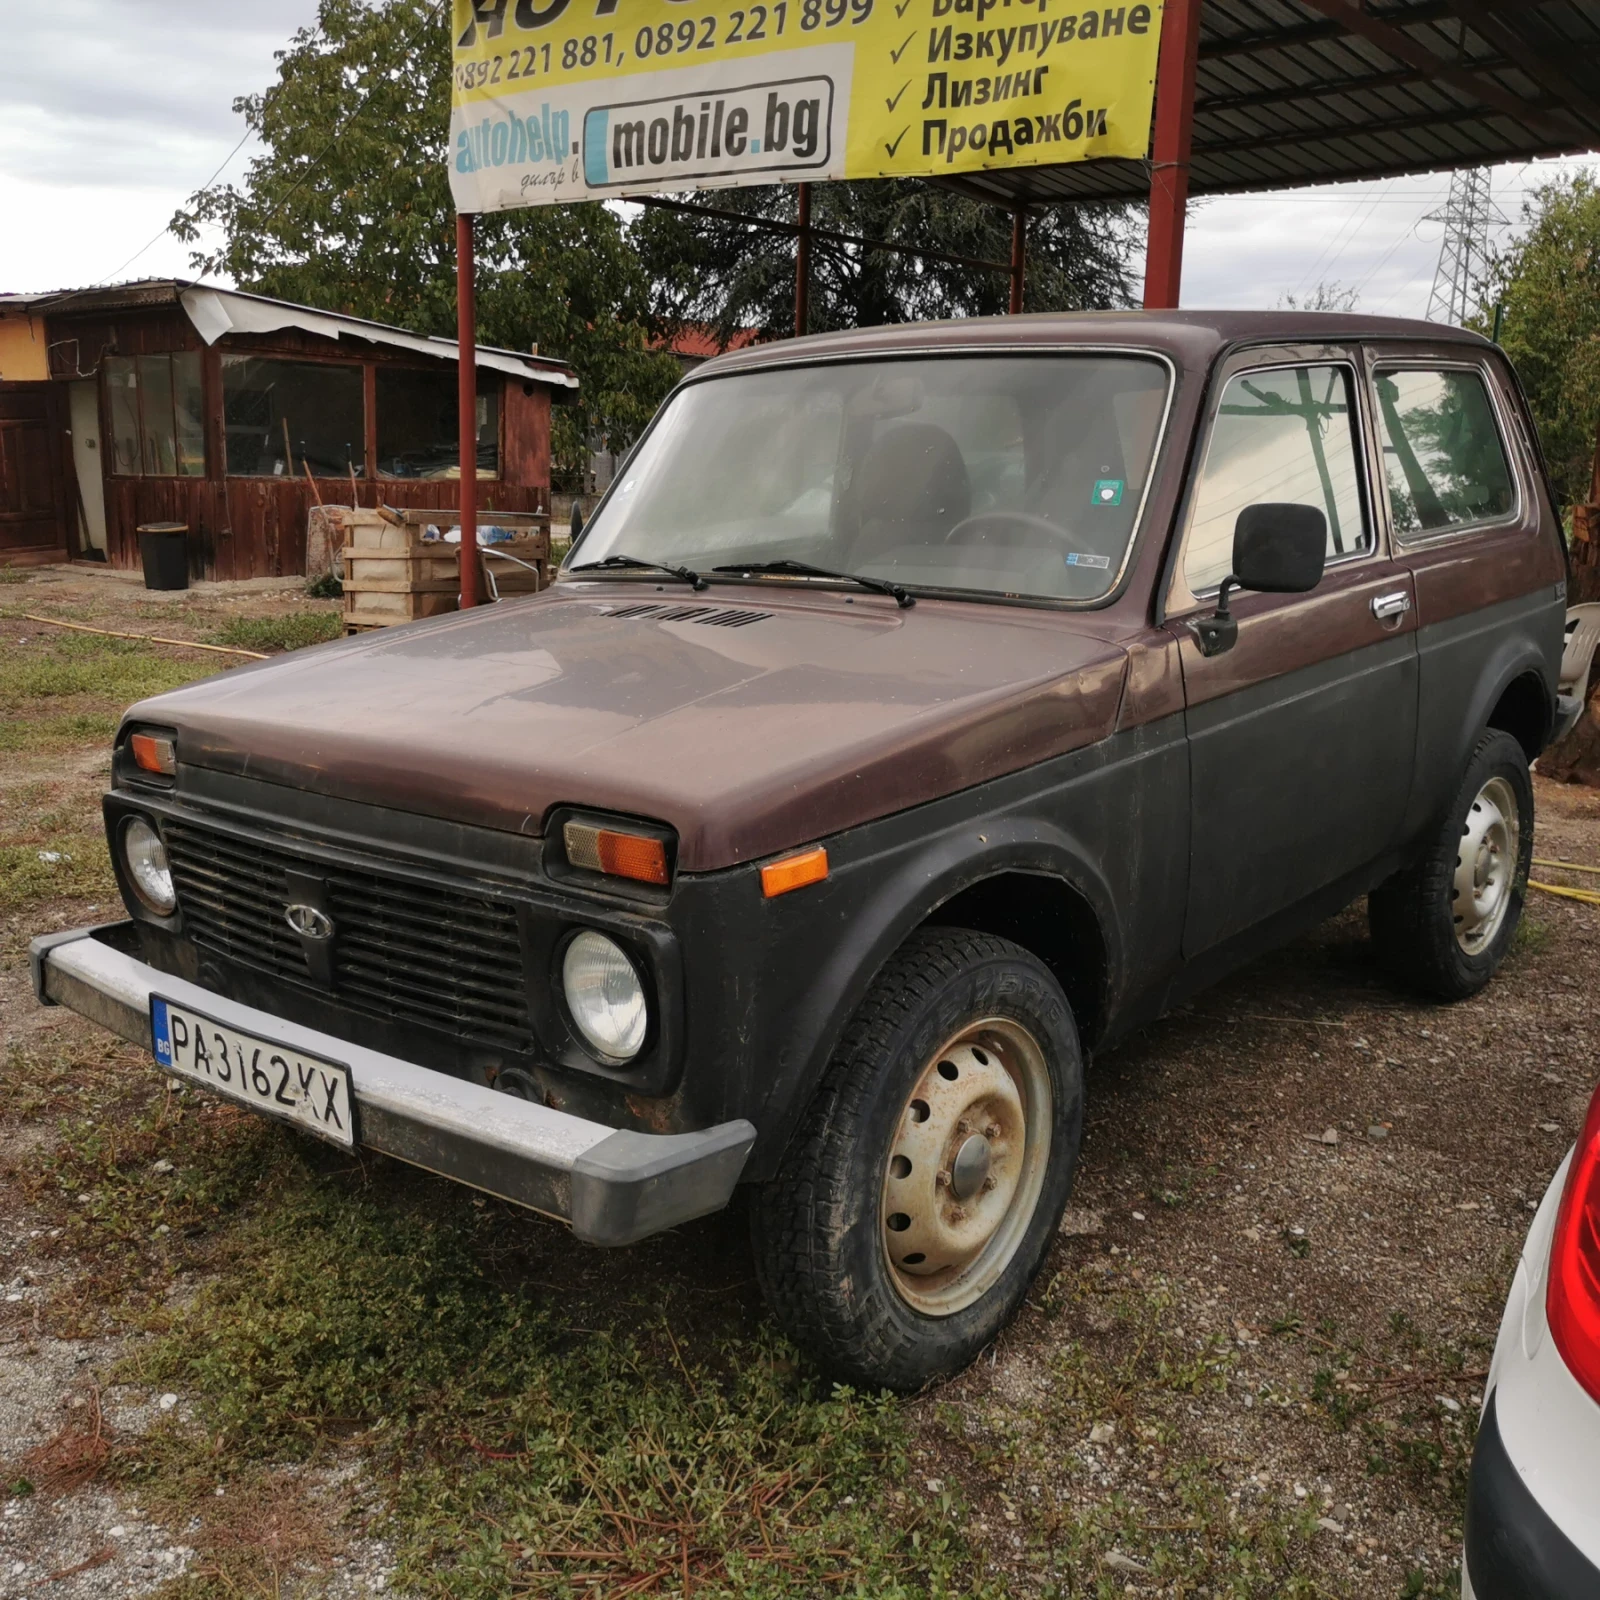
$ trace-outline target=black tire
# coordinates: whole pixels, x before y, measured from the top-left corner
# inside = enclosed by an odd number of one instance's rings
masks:
[[[766,1299],[785,1331],[836,1377],[860,1386],[910,1392],[965,1366],[994,1338],[1020,1306],[1049,1248],[1071,1189],[1082,1135],[1083,1059],[1070,1006],[1052,973],[1028,951],[1002,938],[955,928],[928,928],[915,933],[887,964],[856,1013],[772,1180],[761,1187],[752,1204],[752,1234],[757,1271]],[[942,1315],[923,1314],[898,1287],[885,1242],[884,1189],[893,1140],[904,1139],[913,1091],[950,1043],[975,1022],[998,1017],[1036,1042],[1034,1075],[1041,1057],[1050,1088],[1048,1157],[1036,1158],[1005,1215],[1009,1257],[968,1286],[992,1279],[972,1303]],[[1024,1227],[1025,1195],[1032,1184],[1038,1190]],[[969,1135],[966,1123],[956,1123],[956,1136]]]
[[[1377,958],[1400,981],[1429,997],[1447,1002],[1465,999],[1483,989],[1500,966],[1520,924],[1533,848],[1534,800],[1528,760],[1518,740],[1503,731],[1488,729],[1479,737],[1449,807],[1424,853],[1414,864],[1389,879],[1369,896],[1369,924]],[[1500,919],[1478,948],[1467,948],[1457,930],[1470,920],[1462,915],[1456,872],[1464,859],[1463,846],[1481,797],[1497,782],[1514,797],[1517,823],[1514,863]]]

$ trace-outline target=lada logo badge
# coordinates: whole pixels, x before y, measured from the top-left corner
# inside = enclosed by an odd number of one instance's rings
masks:
[[[333,921],[326,913],[310,905],[299,903],[286,906],[285,920],[293,931],[303,938],[318,940],[330,940],[334,931]]]

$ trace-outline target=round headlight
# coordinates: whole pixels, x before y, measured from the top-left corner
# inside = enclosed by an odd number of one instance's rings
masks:
[[[636,1055],[644,1043],[648,1021],[646,997],[637,971],[622,949],[611,939],[593,930],[580,933],[566,947],[563,959],[563,983],[567,1006],[574,1023],[597,1054],[613,1062],[625,1061]]]
[[[135,816],[124,826],[121,837],[122,851],[128,874],[137,893],[148,908],[162,916],[170,915],[176,908],[177,900],[165,847],[155,828],[143,818]]]

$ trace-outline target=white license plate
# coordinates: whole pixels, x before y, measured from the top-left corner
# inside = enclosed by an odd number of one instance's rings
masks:
[[[255,1110],[285,1120],[350,1149],[356,1144],[349,1068],[286,1046],[246,1034],[200,1013],[157,996],[151,996],[151,1020],[154,1055],[162,1068]]]

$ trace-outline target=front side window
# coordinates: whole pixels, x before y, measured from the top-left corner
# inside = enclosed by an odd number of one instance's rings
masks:
[[[458,407],[458,375],[454,369],[434,371],[379,366],[376,373],[377,470],[379,478],[448,479],[459,478]],[[492,479],[498,475],[499,394],[487,383],[477,397],[477,477]]]
[[[1197,488],[1184,562],[1184,577],[1192,594],[1200,595],[1217,589],[1232,570],[1234,529],[1240,512],[1257,503],[1310,504],[1327,518],[1329,560],[1370,551],[1374,547],[1362,496],[1353,378],[1349,368],[1337,365],[1309,365],[1237,374],[1223,392]]]
[[[333,477],[364,476],[363,370],[357,365],[298,361],[230,354],[222,358],[227,471],[230,476],[305,476]]]
[[[1483,377],[1473,370],[1380,370],[1375,380],[1386,482],[1395,532],[1402,539],[1428,536],[1473,524],[1503,520],[1514,511],[1516,497],[1511,472]]]
[[[200,357],[196,351],[134,356],[106,356],[104,368],[111,420],[113,473],[126,476],[205,476],[203,404]]]
[[[1086,355],[983,356],[853,362],[738,374],[690,385],[668,404],[573,553],[574,566],[616,554],[705,570],[747,562],[796,561],[929,589],[1086,601],[1109,594],[1122,570],[1153,463],[1167,396],[1168,369],[1151,357]]]

